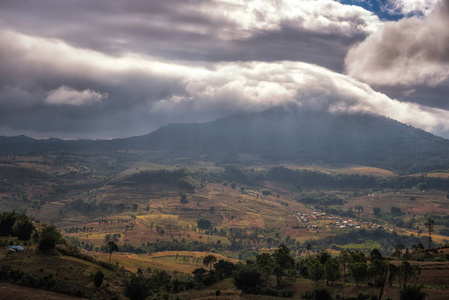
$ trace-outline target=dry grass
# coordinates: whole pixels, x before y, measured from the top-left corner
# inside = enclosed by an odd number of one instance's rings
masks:
[[[411,175],[414,176],[420,176],[424,175],[430,177],[448,178],[449,178],[449,173],[447,172],[432,172],[430,173],[422,173]]]
[[[341,174],[359,174],[364,175],[383,176],[392,176],[396,175],[394,172],[387,170],[379,168],[362,166],[349,166],[351,167],[346,167],[335,169],[335,172]]]
[[[64,282],[70,286],[72,290],[82,290],[89,295],[99,293],[99,297],[103,299],[107,299],[112,296],[103,290],[95,289],[92,283],[92,276],[97,270],[101,270],[105,275],[104,286],[108,285],[108,290],[114,293],[122,290],[121,284],[122,278],[118,274],[114,272],[87,261],[72,257],[61,255],[44,254],[31,249],[28,245],[23,252],[16,253],[3,256],[1,260],[1,265],[9,265],[14,268],[18,268],[25,273],[33,276],[40,277],[48,276],[60,281]],[[36,289],[36,295],[48,295],[49,299],[71,299],[73,298],[63,296],[57,298],[55,293],[48,294]],[[5,293],[0,287],[0,299],[7,299],[2,296],[7,295],[11,289],[7,288]],[[24,291],[23,295],[29,295],[29,299],[43,299],[45,298],[33,297]],[[21,297],[12,299],[22,299],[22,292],[17,294]],[[26,291],[27,289],[20,287]]]
[[[174,251],[165,251],[156,253],[150,255],[146,254],[141,255],[124,253],[123,254],[117,253],[113,253],[112,256],[111,263],[115,263],[117,262],[126,269],[133,272],[137,272],[138,269],[145,269],[149,268],[154,269],[160,269],[170,271],[175,271],[187,273],[191,273],[196,268],[204,267],[202,261],[205,256],[210,254],[216,256],[219,261],[221,259],[230,261],[234,263],[239,261],[235,259],[230,259],[224,256],[218,254],[205,252]],[[92,255],[97,259],[104,261],[109,261],[109,254],[105,253],[96,253]]]
[[[0,282],[0,298],[3,299],[26,300],[31,300],[29,299],[38,300],[65,300],[80,299],[82,298],[74,297],[70,296],[52,292],[38,289],[31,288],[15,285],[3,282]]]
[[[159,164],[147,161],[130,161],[128,162],[122,163],[121,165],[126,168],[119,176],[120,177],[128,176],[134,174],[144,171],[151,171],[163,169],[171,170],[176,168],[172,166]]]
[[[397,174],[389,170],[373,167],[353,165],[341,166],[327,166],[305,165],[300,165],[292,163],[282,163],[280,164],[267,164],[262,167],[267,170],[274,167],[283,167],[294,170],[305,170],[330,174],[336,173],[341,174],[357,174],[379,176],[393,176]]]

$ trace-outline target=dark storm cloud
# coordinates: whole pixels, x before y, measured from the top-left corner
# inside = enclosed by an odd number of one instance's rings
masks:
[[[328,34],[305,31],[300,31],[293,28],[286,27],[278,32],[265,32],[246,40],[233,42],[233,48],[235,52],[240,52],[239,56],[244,60],[251,60],[255,55],[259,60],[266,61],[284,60],[303,61],[319,65],[338,72],[342,72],[344,68],[344,59],[349,47],[355,43],[363,39],[365,35],[361,33],[348,37],[335,34]],[[285,47],[285,41],[289,41],[289,47]],[[279,57],[281,52],[283,57]]]
[[[58,134],[68,137],[96,137],[100,134],[104,137],[123,136],[146,133],[167,122],[205,121],[234,112],[263,110],[275,106],[295,103],[300,106],[333,112],[365,112],[379,113],[428,130],[449,129],[448,112],[398,102],[351,78],[311,64],[288,61],[264,62],[223,62],[211,64],[207,67],[191,64],[160,60],[149,56],[132,54],[118,57],[95,51],[75,47],[59,40],[33,37],[10,31],[0,31],[0,40],[8,40],[9,44],[1,46],[0,66],[9,75],[3,79],[0,106],[0,126],[5,130],[25,130],[32,128],[39,134]]]
[[[281,60],[306,61],[322,65],[335,70],[341,70],[344,53],[353,42],[361,39],[380,25],[378,19],[370,13],[358,8],[347,7],[329,0],[310,1],[267,1],[259,3],[248,1],[192,1],[178,0],[156,1],[120,1],[116,0],[90,1],[85,0],[75,1],[11,1],[5,0],[0,3],[0,22],[2,30],[0,44],[0,122],[3,129],[13,133],[27,130],[63,136],[120,136],[147,132],[162,124],[173,121],[206,120],[237,111],[243,107],[236,102],[227,100],[232,94],[220,96],[220,101],[203,102],[204,111],[190,99],[188,89],[196,70],[189,63],[217,68],[215,61],[274,61]],[[161,66],[154,63],[163,59],[175,66],[181,65],[181,75],[160,71]],[[180,112],[174,107],[162,114],[153,110],[156,103],[161,108],[167,99],[172,106],[174,99],[185,99],[179,102]],[[224,86],[229,78],[220,78]],[[191,110],[185,109],[186,104]]]
[[[341,68],[342,62],[342,55],[352,43],[363,38],[372,31],[379,19],[362,9],[347,7],[329,0],[314,2],[312,9],[309,1],[295,1],[302,6],[284,8],[291,3],[265,1],[264,5],[274,11],[250,8],[251,1],[232,1],[228,2],[171,0],[163,1],[7,1],[0,4],[0,19],[4,28],[10,28],[27,34],[59,38],[79,47],[83,47],[117,55],[129,52],[142,53],[173,59],[206,61],[261,60],[293,60],[306,61],[330,67]],[[316,53],[321,51],[326,48],[322,64]],[[312,14],[323,14],[321,20]],[[296,12],[292,17],[286,14]],[[273,18],[278,13],[279,17]]]

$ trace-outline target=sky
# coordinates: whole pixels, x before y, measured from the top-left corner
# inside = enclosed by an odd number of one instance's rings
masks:
[[[306,109],[329,111],[333,113],[367,113],[380,114],[449,139],[449,0],[152,0],[76,0],[1,0],[0,8],[0,135],[26,135],[37,138],[115,138],[147,134],[168,123],[205,122],[236,113],[258,112],[277,106],[297,105]]]

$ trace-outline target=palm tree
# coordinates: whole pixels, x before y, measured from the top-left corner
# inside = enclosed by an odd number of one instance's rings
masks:
[[[428,248],[431,249],[432,242],[431,233],[433,232],[434,224],[434,220],[430,218],[429,217],[425,223],[425,225],[428,229],[429,235],[428,239],[429,243]]]
[[[109,252],[110,256],[109,259],[109,263],[111,263],[111,258],[112,254],[114,251],[118,251],[119,249],[118,250],[118,245],[113,241],[109,241],[107,244],[107,245]]]

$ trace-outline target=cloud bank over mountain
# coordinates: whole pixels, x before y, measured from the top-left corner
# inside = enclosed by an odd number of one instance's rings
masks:
[[[275,106],[294,103],[308,109],[342,112],[378,113],[408,124],[443,135],[449,132],[449,112],[436,102],[428,106],[421,96],[409,102],[411,96],[424,95],[428,86],[437,87],[431,92],[444,94],[445,69],[445,32],[429,35],[433,28],[444,28],[446,1],[426,15],[426,6],[421,6],[423,14],[394,22],[382,20],[375,11],[330,0],[308,1],[173,1],[135,1],[92,1],[24,2],[7,1],[0,3],[0,69],[0,129],[3,134],[26,134],[37,137],[94,138],[122,137],[147,133],[167,123],[207,121],[234,113],[259,111]],[[393,42],[389,52],[383,52],[385,31],[398,43],[397,49],[409,49],[404,53],[398,52]],[[421,29],[419,37],[400,32],[403,28]],[[424,44],[440,45],[432,50]],[[439,65],[439,69],[431,69],[432,64]],[[412,9],[398,2],[405,10]]]

